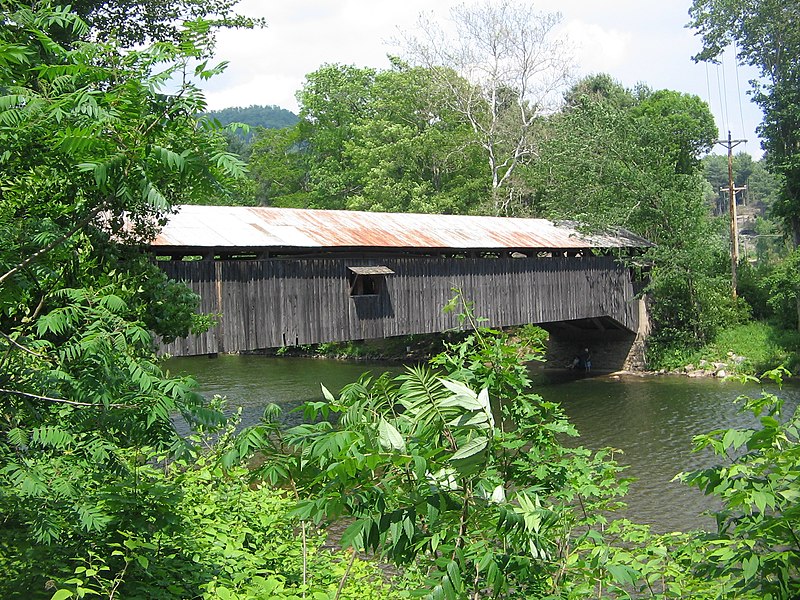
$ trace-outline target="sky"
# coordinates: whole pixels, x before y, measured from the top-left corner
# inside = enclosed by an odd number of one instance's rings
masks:
[[[225,72],[204,85],[210,110],[234,106],[275,105],[297,112],[296,92],[301,88],[306,76],[328,62],[364,67],[389,68],[388,55],[402,55],[402,50],[393,41],[414,30],[421,17],[445,20],[452,6],[463,3],[459,0],[292,0],[280,3],[261,0],[241,0],[237,10],[244,15],[266,18],[267,28],[247,31],[223,31],[218,34],[217,59],[230,62]],[[653,89],[669,89],[697,95],[710,105],[723,139],[729,130],[734,140],[747,139],[733,151],[745,151],[757,158],[763,154],[755,130],[762,116],[747,94],[755,71],[735,64],[732,51],[727,52],[720,65],[695,64],[690,58],[700,50],[700,39],[686,26],[691,0],[534,0],[534,8],[541,12],[559,12],[563,18],[556,33],[566,37],[573,50],[576,77],[605,72],[628,88],[643,82]],[[715,151],[723,154],[727,150],[719,145]]]

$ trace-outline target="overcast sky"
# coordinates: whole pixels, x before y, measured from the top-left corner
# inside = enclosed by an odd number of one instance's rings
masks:
[[[238,12],[267,19],[268,28],[252,31],[224,31],[219,34],[217,58],[231,62],[226,72],[205,84],[209,107],[213,110],[232,106],[277,105],[297,113],[296,91],[302,86],[305,76],[326,63],[352,64],[358,67],[388,68],[387,54],[403,54],[391,41],[413,30],[421,13],[447,17],[450,6],[462,3],[455,0],[291,0],[279,3],[260,0],[241,0]],[[573,47],[578,76],[606,72],[629,88],[641,81],[654,89],[669,89],[695,94],[710,104],[722,137],[730,130],[734,139],[746,138],[748,142],[735,148],[759,157],[762,151],[754,130],[762,118],[759,109],[751,103],[747,91],[754,71],[742,67],[736,68],[730,51],[719,66],[692,63],[691,56],[700,49],[699,39],[687,28],[689,0],[540,0],[534,4],[538,11],[560,12],[563,18],[559,33],[567,36]]]

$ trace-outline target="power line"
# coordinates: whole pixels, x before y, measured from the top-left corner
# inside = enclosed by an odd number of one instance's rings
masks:
[[[707,100],[713,116],[715,112],[714,108],[715,104],[712,100],[711,88],[708,62],[704,62],[706,79],[707,87]]]
[[[729,129],[727,121],[727,116],[725,112],[725,103],[723,103],[723,98],[722,85],[720,71],[720,64],[716,65],[717,86],[718,96],[720,104],[720,113],[724,130],[725,129]]]
[[[734,38],[733,43],[734,60],[736,79],[736,88],[739,107],[741,130],[743,135],[745,133],[745,129],[743,115],[741,83],[740,85],[739,71],[738,52],[735,39]],[[745,141],[745,148],[746,146],[746,139]]]
[[[730,130],[730,113],[728,105],[727,83],[725,71],[724,53],[723,51],[722,73],[722,77],[724,96],[724,102],[726,118],[725,128]]]

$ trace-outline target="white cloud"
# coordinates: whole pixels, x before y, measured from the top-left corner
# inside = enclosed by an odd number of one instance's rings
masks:
[[[565,24],[562,29],[569,38],[575,50],[576,58],[582,72],[588,73],[599,72],[612,72],[617,69],[628,59],[632,50],[633,34],[617,30],[606,28],[598,24],[588,23],[578,20],[573,20]]]
[[[382,68],[388,66],[386,55],[398,51],[389,43],[403,31],[413,31],[420,13],[446,17],[448,9],[461,0],[296,0],[280,3],[257,0],[242,0],[239,6],[240,13],[266,17],[268,28],[255,31],[228,31],[219,33],[218,60],[229,60],[230,66],[224,75],[213,79],[204,85],[210,109],[255,104],[275,104],[297,112],[294,95],[302,86],[305,76],[326,63],[339,63]],[[726,87],[715,85],[716,67],[710,67],[710,81],[706,77],[706,67],[691,62],[691,56],[699,50],[699,40],[686,27],[689,0],[654,2],[635,0],[609,0],[591,3],[584,0],[536,0],[535,9],[561,12],[563,16],[561,31],[567,33],[576,55],[578,76],[604,71],[629,88],[641,81],[656,89],[665,88],[695,94],[712,103],[721,131],[731,126],[734,136],[755,140],[754,128],[760,119],[760,112],[745,95],[752,72],[740,68],[740,83],[732,88],[736,74],[731,61],[726,64]],[[745,150],[755,155],[761,154],[754,140]],[[726,101],[729,109],[722,114]]]

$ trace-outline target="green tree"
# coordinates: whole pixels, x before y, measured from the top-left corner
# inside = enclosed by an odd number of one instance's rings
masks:
[[[92,38],[101,41],[113,41],[125,47],[132,47],[159,41],[179,43],[186,32],[182,28],[183,22],[202,19],[219,26],[248,28],[263,24],[262,19],[251,19],[236,13],[235,8],[240,0],[76,0],[70,4],[71,11],[88,25],[92,32]],[[52,33],[58,41],[68,43],[82,39],[78,32],[70,28],[56,28]],[[26,5],[35,7],[36,3],[29,0]]]
[[[641,124],[646,126],[642,138],[644,144],[660,146],[666,154],[665,161],[674,166],[675,173],[679,175],[696,175],[700,157],[712,148],[718,133],[713,117],[707,104],[696,96],[668,90],[660,90],[644,94],[632,110],[633,114]]]
[[[225,144],[209,123],[193,116],[206,109],[200,89],[184,74],[189,67],[199,80],[215,72],[196,58],[208,53],[212,24],[201,19],[186,24],[180,45],[164,42],[133,51],[105,42],[58,43],[65,30],[73,40],[91,39],[93,32],[70,9],[5,1],[0,19],[0,264],[0,505],[4,522],[0,551],[25,562],[11,588],[41,594],[45,581],[73,572],[68,560],[92,550],[93,541],[125,530],[132,523],[155,526],[170,515],[157,509],[170,490],[141,483],[143,462],[174,458],[194,451],[192,441],[177,433],[175,416],[196,427],[220,423],[220,412],[207,408],[189,380],[164,374],[153,352],[153,334],[169,338],[185,334],[199,324],[192,316],[198,298],[183,287],[166,281],[134,246],[150,236],[173,204],[220,193],[220,183],[243,174],[240,160],[224,151]],[[162,90],[176,74],[181,87],[170,95]]]
[[[256,132],[250,150],[249,166],[251,177],[256,187],[256,197],[260,205],[306,208],[310,203],[309,194],[309,171],[310,151],[301,136],[301,126],[296,126],[279,129],[261,129]]]
[[[706,61],[716,59],[728,45],[735,44],[738,60],[759,69],[760,78],[751,82],[755,102],[762,108],[764,119],[760,127],[767,161],[771,171],[781,178],[781,192],[775,206],[776,215],[780,217],[795,246],[800,246],[800,67],[796,58],[800,53],[800,6],[791,0],[759,0],[755,2],[740,0],[695,0],[690,10],[691,25],[703,39],[703,49],[694,59]]]
[[[710,110],[696,97],[669,91],[652,92],[644,87],[631,91],[594,76],[588,83],[580,83],[566,96],[569,100],[563,111],[550,117],[540,159],[526,171],[530,187],[536,190],[531,210],[538,215],[559,219],[573,219],[599,229],[622,225],[657,244],[645,255],[653,265],[650,275],[651,307],[655,323],[654,343],[661,339],[677,347],[690,347],[708,339],[725,320],[732,318],[729,286],[726,282],[724,262],[718,260],[725,255],[725,234],[709,219],[699,157],[717,138]]]
[[[704,175],[706,180],[709,184],[707,196],[709,204],[714,207],[714,213],[718,216],[727,214],[727,196],[720,191],[728,186],[728,166],[727,157],[719,154],[709,154],[703,159]]]
[[[796,326],[800,331],[800,249],[795,248],[772,269],[767,279],[766,284],[770,292],[768,301],[769,305],[782,322],[788,326]]]
[[[338,65],[327,65],[309,75],[303,90],[299,93],[301,121],[292,129],[258,133],[251,158],[251,165],[264,202],[277,205],[356,210],[462,213],[474,210],[487,194],[482,160],[473,142],[472,133],[455,114],[436,101],[435,82],[429,70],[410,67],[393,58],[392,68],[386,70],[364,69]]]
[[[357,125],[346,147],[353,166],[363,184],[361,191],[348,200],[347,209],[378,210],[394,212],[451,213],[468,213],[480,204],[486,193],[480,156],[472,144],[472,133],[441,100],[442,92],[436,94],[436,80],[428,69],[412,68],[395,60],[393,68],[377,73],[373,87],[369,116]]]
[[[577,82],[564,94],[565,110],[573,109],[589,102],[606,102],[619,108],[630,108],[635,104],[636,99],[633,93],[623,87],[608,74],[601,73],[585,77]]]
[[[765,160],[762,159],[753,163],[752,170],[748,177],[742,183],[747,185],[746,197],[749,205],[759,207],[764,216],[768,216],[773,217],[774,213],[773,209],[780,193],[780,184],[779,179],[769,172],[765,164]],[[733,169],[737,168],[736,162]]]
[[[298,96],[300,106],[301,134],[307,145],[309,180],[312,191],[311,206],[321,208],[345,208],[349,196],[360,192],[363,183],[354,175],[352,162],[346,153],[347,141],[352,138],[354,128],[367,114],[371,100],[369,95],[374,82],[375,70],[368,68],[359,69],[353,66],[325,65],[308,76]]]

